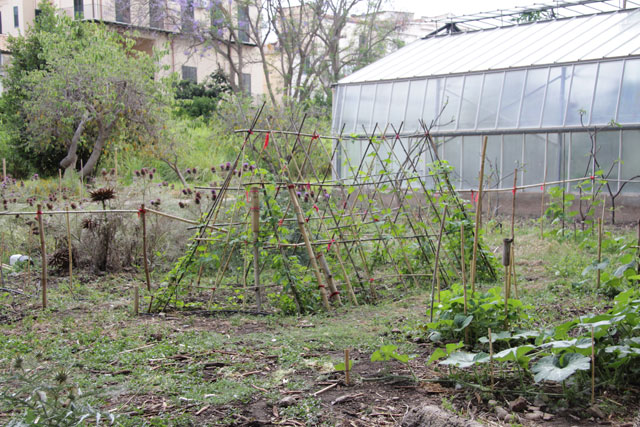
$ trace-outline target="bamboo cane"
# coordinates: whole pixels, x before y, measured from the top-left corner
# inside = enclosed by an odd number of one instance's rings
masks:
[[[319,269],[314,251],[312,247],[305,227],[305,223],[303,214],[297,199],[297,196],[294,189],[295,187],[292,183],[288,188],[292,204],[298,220],[299,228],[305,242],[306,247],[311,263],[320,291],[322,302],[327,311],[331,310],[325,286],[322,280],[322,277]]]
[[[439,270],[439,265],[440,251],[445,222],[447,211],[447,206],[445,205],[443,213],[441,217],[441,221],[434,262],[434,272]],[[430,298],[431,302],[430,307],[430,322],[433,322],[434,295],[434,290],[437,274],[434,274],[432,282],[431,292],[431,296]]]
[[[592,324],[591,329],[591,404],[593,405],[595,402],[595,336],[594,327]]]
[[[73,262],[72,247],[71,236],[70,217],[68,213],[66,215],[67,243],[68,243],[68,255],[69,261],[68,265],[69,275],[69,288],[72,293],[73,291]],[[64,208],[68,211],[68,206]]]
[[[145,206],[143,203],[139,211],[141,221],[141,225],[143,236],[143,260],[147,290],[147,291],[151,292],[151,285],[150,278],[148,261],[147,256],[147,246],[146,223],[146,218],[145,214],[146,214]]]
[[[598,267],[596,273],[596,289],[599,289],[601,281],[601,272],[599,264],[601,263],[602,259],[602,248],[603,232],[603,228],[602,219],[598,217],[598,244],[597,253]]]
[[[39,230],[39,234],[41,246],[41,256],[42,262],[41,271],[42,302],[42,306],[43,310],[47,308],[47,258],[45,240],[44,229],[42,217],[41,205],[39,203],[37,206],[37,218]]]
[[[349,349],[345,349],[344,352],[345,375],[345,382],[346,386],[350,386],[350,368],[349,366],[350,362],[349,353]]]
[[[3,177],[3,182],[6,182],[6,159],[4,158],[2,159]]]
[[[463,288],[464,308],[464,314],[466,317],[468,308],[467,305],[467,290],[466,277],[465,246],[465,235],[464,222],[462,222],[460,228],[460,246],[461,268],[462,271],[461,278]],[[465,328],[465,343],[469,344],[469,332],[468,328]]]
[[[254,280],[254,285],[256,288],[256,305],[259,312],[262,308],[263,300],[263,290],[260,284],[260,278],[259,255],[260,251],[259,244],[260,222],[260,218],[259,187],[253,187],[250,189],[251,199],[251,204],[250,209],[251,213],[253,240],[253,258]]]
[[[482,201],[483,191],[484,171],[486,151],[488,140],[488,136],[485,136],[483,140],[480,171],[479,177],[478,196],[476,207],[475,227],[473,244],[470,276],[471,290],[472,296],[475,292],[476,270],[477,255],[479,234],[479,229],[481,228],[482,218]]]
[[[492,335],[491,328],[488,328],[489,347],[490,355],[490,371],[491,387],[493,391],[494,385],[494,379],[493,358],[493,348]]]

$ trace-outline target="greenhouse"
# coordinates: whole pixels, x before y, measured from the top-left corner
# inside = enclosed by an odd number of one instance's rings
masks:
[[[570,179],[590,176],[596,168],[609,178],[614,189],[621,188],[623,193],[640,192],[640,183],[621,184],[640,173],[640,19],[640,9],[634,8],[523,23],[511,20],[509,24],[463,31],[456,24],[443,27],[444,31],[431,34],[340,80],[334,89],[333,130],[336,135],[358,135],[365,138],[345,138],[336,157],[336,175],[345,180],[351,172],[347,164],[357,164],[371,135],[386,136],[383,141],[393,141],[393,136],[403,135],[402,143],[394,146],[388,142],[387,150],[395,151],[394,159],[401,161],[413,151],[408,147],[427,132],[435,138],[440,156],[454,167],[454,184],[461,189],[477,188],[482,139],[488,137],[486,175],[494,177],[489,186],[504,188],[513,186],[514,169],[518,169],[518,183],[523,185],[566,180],[567,189],[576,184]],[[423,150],[417,162],[424,167],[430,162]],[[596,166],[591,160],[592,140],[595,147]]]

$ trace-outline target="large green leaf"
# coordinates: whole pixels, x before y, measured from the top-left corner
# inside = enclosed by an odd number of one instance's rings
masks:
[[[456,366],[460,368],[466,368],[472,366],[477,363],[485,363],[489,361],[489,355],[485,353],[479,353],[477,354],[465,352],[455,352],[446,359],[438,363],[444,365],[451,365]]]
[[[547,356],[540,359],[537,363],[533,365],[532,370],[535,382],[545,381],[551,381],[560,382],[565,380],[579,370],[586,370],[590,369],[590,358],[577,353],[566,353],[561,356],[555,355]]]
[[[530,345],[523,345],[516,347],[507,349],[495,354],[493,358],[497,361],[513,361],[519,363],[521,366],[526,367],[530,359],[530,358],[525,355],[530,352],[537,347]]]
[[[459,332],[463,330],[470,324],[473,319],[473,315],[467,316],[466,316],[462,314],[459,314],[455,316],[454,321],[454,326],[457,326],[454,330]]]

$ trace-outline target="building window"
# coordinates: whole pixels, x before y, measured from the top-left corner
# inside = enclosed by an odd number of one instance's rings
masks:
[[[241,73],[240,76],[240,87],[243,92],[249,95],[251,95],[251,74],[245,73]]]
[[[182,68],[182,79],[190,81],[194,83],[197,83],[197,69],[196,67],[183,65]]]
[[[116,22],[127,23],[131,23],[131,11],[130,0],[116,0],[115,2]]]
[[[84,7],[83,0],[74,0],[74,18],[77,19],[83,19],[84,17]]]
[[[181,3],[181,31],[189,33],[194,31],[194,27],[195,20],[194,17],[194,7],[193,0],[187,0],[183,3]]]
[[[150,0],[149,3],[150,25],[153,28],[164,29],[164,11],[163,4],[162,0]]]
[[[249,11],[248,6],[244,6],[240,5],[237,12],[238,24],[238,36],[240,41],[246,43],[250,42],[250,36],[249,31],[250,27],[249,20]]]
[[[223,35],[223,31],[225,22],[225,17],[224,12],[221,5],[217,4],[212,1],[210,4],[210,17],[211,21],[210,23],[211,29],[211,33],[215,36],[221,37]]]
[[[15,28],[19,28],[19,17],[18,6],[14,6],[13,8],[14,26]]]

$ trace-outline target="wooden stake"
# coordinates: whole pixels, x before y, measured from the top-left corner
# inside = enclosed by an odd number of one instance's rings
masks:
[[[80,159],[81,164],[80,175],[80,181],[81,185],[80,190],[80,198],[84,197],[83,196],[84,183],[83,174],[83,161],[84,160]]]
[[[479,232],[482,222],[482,199],[483,191],[484,169],[488,136],[485,136],[483,141],[481,157],[481,164],[480,168],[478,192],[476,207],[475,227],[472,254],[470,280],[472,297],[475,292],[476,271],[477,255]]]
[[[3,267],[4,253],[4,233],[2,233],[0,243],[0,282],[3,286],[4,284],[4,275],[2,265]],[[29,257],[27,261],[27,265],[31,262]]]
[[[115,147],[114,158],[115,168],[114,166],[115,174],[115,179],[117,183],[118,175],[118,149],[119,148]]]
[[[441,222],[440,227],[436,249],[434,264],[434,272],[432,281],[430,301],[430,322],[433,322],[433,313],[435,292],[434,291],[437,274],[434,273],[439,270],[439,262],[442,239],[446,217],[447,211],[447,206],[445,205],[443,213],[441,217]]]
[[[69,288],[72,293],[73,291],[73,264],[72,245],[71,238],[70,221],[70,217],[68,212],[66,214],[67,242],[68,240],[68,257],[69,261],[68,265],[69,275]],[[68,211],[68,207],[64,209]]]
[[[3,177],[3,182],[6,182],[6,159],[4,158],[2,159]]]
[[[41,278],[42,296],[42,308],[45,309],[47,308],[47,256],[46,251],[44,229],[42,215],[41,205],[39,203],[37,206],[37,218],[39,229],[39,233],[41,246],[41,250],[42,268]]]
[[[349,349],[345,349],[344,352],[345,375],[345,383],[348,387],[350,384],[350,370],[349,366],[350,362],[349,355]]]
[[[147,291],[151,292],[151,287],[149,269],[147,255],[147,247],[146,224],[146,220],[145,213],[146,215],[145,205],[142,203],[139,213],[141,220],[141,224],[143,236],[143,260],[147,290]]]
[[[491,328],[488,328],[489,347],[490,355],[490,371],[491,387],[493,391],[494,385],[494,380],[493,359],[493,350],[492,335]]]
[[[61,169],[58,170],[59,186],[59,194],[62,194],[62,174]],[[68,208],[64,208],[67,209],[68,211]]]
[[[511,238],[513,242],[514,237],[515,217],[516,203],[517,181],[517,176],[518,170],[517,167],[514,171],[514,176],[512,194],[512,205],[511,226]]]
[[[259,187],[253,187],[250,189],[251,197],[250,206],[253,238],[253,260],[254,282],[256,297],[256,305],[259,312],[262,308],[263,300],[263,289],[260,284],[260,280],[259,275],[260,271],[259,262],[259,254],[260,250],[259,245],[260,219]]]
[[[591,351],[592,349],[591,358],[591,368],[592,373],[591,384],[591,404],[593,405],[595,402],[595,340],[594,327],[592,324],[591,329]]]
[[[464,313],[466,317],[467,313],[467,298],[466,277],[465,246],[464,223],[461,223],[460,230],[460,239],[461,245],[460,249],[461,263],[461,279],[463,288],[464,308]],[[468,328],[465,328],[465,343],[469,344],[469,332]]]
[[[600,264],[602,260],[602,242],[603,234],[602,219],[598,217],[598,251],[597,249],[598,264]],[[601,280],[601,271],[599,267],[599,265],[596,272],[596,289],[599,289],[600,284]]]
[[[333,275],[331,271],[324,255],[322,252],[318,252],[317,257],[320,265],[324,273],[327,284],[331,293],[330,298],[335,298],[338,305],[342,305],[340,294],[337,288],[333,279]]]
[[[134,299],[134,305],[133,309],[135,317],[136,316],[138,316],[139,312],[139,288],[137,284],[135,284],[134,287],[133,291],[134,295],[133,297]]]
[[[511,244],[510,251],[510,267],[511,271],[510,272],[511,282],[513,285],[515,293],[515,298],[518,299],[518,288],[516,275],[515,268],[515,246]],[[511,287],[510,285],[509,292],[510,294],[510,289]]]
[[[295,185],[289,183],[288,187],[291,203],[294,209],[301,234],[303,238],[311,264],[313,270],[319,287],[322,301],[324,307],[327,311],[331,310],[325,286],[322,280],[322,276],[319,269],[314,251],[305,228],[305,221],[297,197],[295,190]]]
[[[544,237],[544,213],[545,199],[546,187],[546,183],[543,183],[542,188],[541,197],[540,218],[540,236],[542,240]]]
[[[433,273],[436,275],[437,297],[438,304],[439,303],[441,302],[441,298],[440,294],[441,290],[440,283],[440,277],[439,270],[437,270]]]
[[[505,268],[504,302],[505,308],[505,328],[508,324],[508,304],[510,289],[510,275],[511,253],[511,247],[513,240],[506,237],[503,241],[503,259],[502,263]]]

